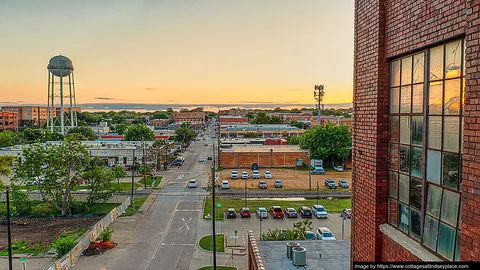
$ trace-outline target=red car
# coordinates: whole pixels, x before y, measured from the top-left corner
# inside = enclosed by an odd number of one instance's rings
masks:
[[[343,209],[340,215],[341,217],[346,218],[351,218],[352,214],[351,209]]]
[[[274,219],[275,218],[284,218],[284,214],[282,208],[279,206],[273,206],[270,208],[270,212]]]
[[[249,218],[251,217],[251,213],[249,209],[250,208],[241,208],[241,217],[244,218]]]

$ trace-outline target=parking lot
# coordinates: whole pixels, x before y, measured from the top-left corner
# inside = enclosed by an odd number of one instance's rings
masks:
[[[293,189],[300,190],[309,188],[309,174],[308,170],[280,169],[275,168],[271,169],[265,168],[259,168],[261,179],[251,179],[252,169],[225,169],[218,173],[220,174],[219,180],[228,180],[231,188],[244,188],[245,180],[247,183],[247,188],[258,188],[258,181],[266,181],[269,188],[274,188],[274,180],[282,180],[283,188],[284,190]],[[351,189],[352,170],[348,170],[343,172],[330,171],[326,171],[324,175],[312,175],[311,178],[312,186],[316,188],[317,180],[320,188],[321,189],[325,189],[324,182],[325,178],[329,178],[334,179],[337,184],[340,179],[346,180],[349,185],[349,189],[342,189],[347,191]],[[229,178],[232,171],[237,171],[239,175],[239,179],[234,180]],[[250,180],[240,179],[240,177],[243,171],[249,172]],[[263,173],[268,170],[272,173],[272,179],[265,179]]]

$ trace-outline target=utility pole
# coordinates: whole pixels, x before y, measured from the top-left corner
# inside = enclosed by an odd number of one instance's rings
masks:
[[[309,187],[310,193],[312,189],[311,182],[311,178],[312,174],[311,170],[311,151],[310,149],[308,154],[309,160],[310,165],[309,163],[308,165],[309,175]]]
[[[342,218],[342,240],[344,240],[344,226],[345,220],[346,216],[345,218],[345,213],[343,213]]]
[[[133,150],[132,164],[131,169],[132,173],[131,186],[131,206],[134,207],[134,183],[135,165],[135,147]]]
[[[212,194],[212,234],[213,254],[213,269],[216,270],[216,241],[215,222],[215,206],[216,208],[215,201],[215,168],[213,164],[212,166],[211,170]],[[213,162],[215,162],[214,159]]]
[[[10,209],[9,189],[9,187],[6,187],[6,197],[7,217],[7,235],[8,241],[7,239],[8,249],[8,261],[9,269],[12,270],[13,270],[12,253],[11,233],[11,227],[10,214],[11,216]]]
[[[146,174],[146,163],[145,148],[145,144],[144,137],[142,134],[142,154],[143,170],[144,170],[143,172],[144,178],[143,176],[144,182],[145,189],[147,189]]]
[[[244,193],[245,196],[244,195],[245,204],[245,209],[247,206],[247,184],[246,186],[247,181],[244,182],[245,186],[244,188],[245,192],[245,195]]]
[[[319,189],[318,180],[317,183],[317,206],[319,203]]]
[[[315,85],[314,88],[314,98],[317,100],[318,104],[318,115],[317,124],[320,125],[321,121],[321,103],[323,99],[324,93],[324,85]]]

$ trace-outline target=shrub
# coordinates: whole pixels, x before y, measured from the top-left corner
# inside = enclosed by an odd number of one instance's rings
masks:
[[[31,206],[30,214],[34,216],[49,216],[57,214],[57,210],[54,205],[50,202],[43,202],[38,204],[37,204],[32,207]]]
[[[28,195],[24,192],[20,191],[18,186],[14,185],[13,184],[11,190],[10,194],[11,206],[15,207],[16,211],[11,213],[22,215],[27,215],[30,211],[31,206]]]
[[[0,203],[0,216],[5,217],[7,216],[7,212],[6,203],[2,203],[1,205]],[[13,215],[16,211],[15,207],[12,205],[10,205],[10,209],[11,213],[9,214]]]
[[[53,246],[55,249],[59,258],[71,251],[76,244],[76,241],[68,237],[64,237],[66,238],[60,238],[54,241]]]
[[[104,242],[106,242],[111,240],[112,234],[114,231],[114,229],[109,228],[111,227],[107,227],[100,233],[99,238]]]
[[[70,204],[71,210],[73,215],[74,214],[83,214],[87,212],[87,207],[85,203],[80,201],[72,200],[72,202]]]

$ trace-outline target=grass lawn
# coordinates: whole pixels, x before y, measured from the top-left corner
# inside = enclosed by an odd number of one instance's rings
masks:
[[[143,204],[147,198],[147,196],[143,196],[139,197],[135,197],[134,200],[134,204],[132,208],[132,206],[128,207],[124,214],[120,215],[123,216],[130,216],[134,215],[137,211]]]
[[[148,176],[146,179],[147,185],[149,187],[151,187],[152,183],[152,177]],[[157,176],[157,180],[155,182],[154,187],[158,187],[159,183],[160,184],[162,177],[163,176]],[[141,183],[143,186],[144,184],[145,183],[143,178],[138,182]]]
[[[251,212],[255,212],[256,208],[263,207],[268,211],[271,206],[281,206],[283,210],[287,207],[292,207],[296,209],[301,206],[306,206],[310,207],[315,204],[317,204],[317,199],[306,199],[308,200],[298,201],[274,200],[247,200],[247,207],[249,207]],[[216,198],[215,204],[221,204],[221,207],[216,207],[215,212],[216,220],[224,220],[224,212],[229,208],[234,208],[238,211],[245,206],[245,201],[241,199]],[[345,208],[351,208],[351,198],[342,198],[340,199],[319,199],[318,202],[325,207],[328,212],[341,212]],[[209,214],[211,214],[211,209],[212,205],[211,198],[206,198],[204,205],[204,217]]]
[[[203,249],[207,250],[212,251],[212,235],[208,235],[200,239],[199,244]],[[216,251],[220,252],[224,252],[224,235],[222,234],[217,234],[216,237]]]
[[[217,266],[216,269],[219,270],[237,270],[237,268],[232,266]],[[208,266],[200,268],[197,270],[212,270],[214,269],[213,266]]]
[[[131,183],[123,182],[117,183],[115,180],[114,185],[114,186],[117,190],[118,191],[130,191],[131,189]],[[34,190],[38,190],[38,186],[37,185],[34,185],[30,186],[19,186],[19,189],[22,190],[26,190],[30,191]],[[87,189],[87,187],[82,185],[77,185],[72,187],[72,191],[85,190]],[[135,190],[140,186],[138,183],[134,183],[134,190]]]

